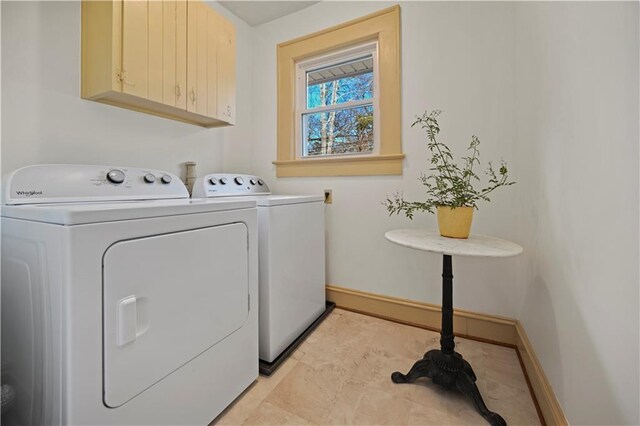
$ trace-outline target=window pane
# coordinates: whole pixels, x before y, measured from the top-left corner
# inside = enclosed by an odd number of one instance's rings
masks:
[[[360,59],[341,63],[307,72],[307,110],[322,106],[333,105],[351,101],[369,99],[373,97],[373,60],[371,55]]]
[[[302,118],[304,131],[303,140],[305,156],[330,155],[350,153],[365,153],[372,152],[374,147],[373,122],[373,105],[361,106],[318,113],[312,113],[304,114]]]

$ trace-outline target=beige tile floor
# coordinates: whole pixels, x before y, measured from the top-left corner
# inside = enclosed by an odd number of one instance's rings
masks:
[[[471,402],[457,392],[445,390],[433,384],[427,379],[420,379],[416,384],[392,384],[390,374],[397,369],[406,372],[426,350],[439,347],[438,333],[337,309],[327,318],[271,377],[261,377],[211,424],[221,425],[300,425],[305,424],[328,425],[428,425],[487,424],[475,410]],[[477,384],[489,408],[501,414],[510,425],[541,424],[514,349],[456,337],[457,350],[471,363],[478,377]]]

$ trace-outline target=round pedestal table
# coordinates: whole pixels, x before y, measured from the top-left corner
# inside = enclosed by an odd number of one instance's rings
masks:
[[[521,246],[508,241],[488,236],[471,234],[468,239],[459,239],[442,237],[437,230],[415,229],[400,229],[387,232],[385,236],[388,240],[402,246],[443,255],[442,287],[443,287],[440,349],[430,350],[412,366],[408,373],[393,372],[391,378],[394,383],[410,383],[422,377],[428,377],[435,383],[444,387],[457,389],[471,398],[480,414],[492,425],[506,425],[505,420],[498,414],[488,409],[476,385],[476,376],[471,366],[454,348],[452,287],[453,283],[452,264],[452,256],[491,257],[509,257],[519,255],[523,250]]]

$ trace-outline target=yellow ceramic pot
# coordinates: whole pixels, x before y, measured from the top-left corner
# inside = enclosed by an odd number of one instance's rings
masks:
[[[470,232],[473,216],[474,207],[460,207],[438,206],[437,209],[437,217],[439,229],[441,235],[447,237],[464,239],[468,238]]]

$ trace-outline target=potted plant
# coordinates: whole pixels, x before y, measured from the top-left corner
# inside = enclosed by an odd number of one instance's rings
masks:
[[[479,184],[480,179],[474,170],[474,166],[480,166],[478,147],[481,141],[476,136],[472,136],[468,150],[470,154],[462,158],[462,166],[456,164],[450,149],[445,143],[437,141],[440,129],[437,119],[441,113],[440,109],[425,113],[417,118],[412,127],[418,125],[426,132],[428,148],[431,154],[430,167],[431,175],[422,174],[420,180],[426,188],[427,196],[426,201],[406,201],[401,193],[394,194],[393,198],[387,198],[384,204],[388,210],[390,215],[403,213],[411,220],[415,211],[426,211],[432,214],[436,209],[440,234],[445,237],[462,238],[468,238],[473,216],[473,210],[478,208],[477,203],[481,200],[490,201],[488,194],[500,187],[513,185],[515,182],[508,180],[508,172],[506,163],[502,160],[497,171],[493,167],[492,162],[488,162],[486,173],[488,177],[488,184],[484,188],[476,189],[473,184]]]

